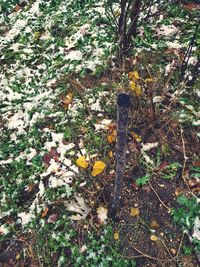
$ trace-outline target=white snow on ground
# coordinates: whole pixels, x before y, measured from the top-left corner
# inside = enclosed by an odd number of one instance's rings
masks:
[[[98,66],[105,66],[113,47],[113,40],[107,36],[106,26],[97,26],[95,19],[98,19],[100,14],[105,19],[105,10],[101,2],[94,8],[87,11],[87,21],[79,22],[80,14],[72,10],[72,14],[77,20],[70,34],[58,40],[52,30],[56,20],[60,23],[58,17],[71,10],[70,5],[75,1],[62,1],[57,10],[44,14],[40,10],[40,3],[45,4],[46,1],[36,0],[29,9],[11,13],[8,18],[0,17],[1,23],[9,19],[8,29],[0,39],[0,59],[6,62],[0,75],[0,100],[3,104],[1,110],[1,115],[3,119],[3,123],[0,127],[5,130],[8,144],[12,150],[28,135],[31,135],[29,142],[24,149],[10,153],[0,158],[0,165],[4,166],[24,160],[30,169],[36,157],[45,155],[55,148],[59,156],[59,163],[54,159],[50,160],[45,169],[26,178],[27,182],[24,186],[24,190],[28,190],[28,186],[35,178],[40,179],[37,183],[39,190],[28,209],[19,207],[18,217],[24,227],[35,219],[36,215],[40,214],[46,204],[46,188],[43,182],[48,177],[48,188],[55,189],[65,187],[67,193],[63,193],[63,199],[70,196],[72,182],[80,176],[79,169],[74,164],[75,144],[64,142],[64,132],[50,129],[51,124],[57,117],[61,120],[56,125],[69,122],[64,113],[56,110],[60,103],[60,94],[72,90],[66,81],[65,88],[59,88],[59,80],[62,75],[68,74],[69,70],[80,72],[85,70],[95,72]],[[168,49],[182,49],[185,44],[180,43],[179,28],[172,24],[158,26],[155,30],[155,35],[166,40],[165,44]],[[72,123],[76,121],[81,111],[86,107],[77,95],[67,109],[68,115]],[[102,92],[97,99],[87,96],[91,112],[103,112],[101,101],[109,92]],[[101,119],[94,124],[96,132],[109,129],[112,119]],[[153,165],[153,161],[146,152],[157,147],[158,143],[142,144],[143,156],[147,162]],[[192,237],[200,240],[199,218],[196,218]],[[79,206],[68,203],[68,209],[79,212],[81,206],[86,207],[83,200],[79,198]],[[36,149],[37,138],[31,132],[35,130],[35,126],[41,136],[42,148]],[[164,75],[169,75],[174,66],[174,60],[162,68]],[[1,225],[0,232],[5,235],[10,232],[6,225]],[[197,56],[191,56],[188,63],[194,66],[197,62]],[[3,193],[1,200],[2,206],[6,207],[7,193]],[[44,124],[46,118],[50,119],[49,125],[45,125],[40,131],[37,124]],[[5,209],[1,214],[1,219],[14,211]],[[89,209],[85,208],[87,212],[78,217],[74,214],[74,218],[79,219],[86,216]],[[23,180],[20,174],[16,181],[16,185],[21,184]],[[154,96],[154,103],[160,103],[160,96]],[[158,8],[156,6],[151,8],[151,14],[156,13]],[[146,28],[140,27],[140,37],[144,34]],[[193,126],[199,126],[199,119],[194,119]],[[157,43],[148,46],[158,50]],[[82,146],[81,153],[87,155],[86,149]],[[139,56],[143,48],[137,48],[136,52]],[[118,12],[119,7],[116,3],[113,11]],[[39,17],[44,31],[40,32],[41,26],[38,19]],[[196,90],[196,95],[200,98],[200,91]],[[157,22],[162,23],[162,14]],[[87,182],[82,182],[80,186],[85,186]],[[182,114],[182,119],[186,118],[186,114]],[[196,113],[193,109],[193,114],[199,118]],[[79,42],[82,42],[80,50]],[[99,113],[101,117],[103,113]]]

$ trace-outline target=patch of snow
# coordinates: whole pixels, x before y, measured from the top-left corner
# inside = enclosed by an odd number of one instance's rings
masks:
[[[160,27],[156,29],[156,35],[161,36],[169,36],[167,37],[171,36],[170,37],[177,33],[179,29],[173,25],[161,25]]]
[[[108,127],[112,122],[112,120],[107,119],[103,119],[100,123],[93,125],[95,126],[95,130],[97,131],[102,130],[106,130],[110,127]]]
[[[142,151],[146,151],[145,152],[157,147],[158,147],[158,142],[154,142],[156,143],[145,143],[147,144],[142,143]]]
[[[2,160],[0,161],[0,165],[3,165],[11,163],[13,160],[14,159],[10,158],[6,160]]]
[[[192,237],[195,238],[200,241],[200,222],[199,217],[196,217],[195,219],[193,231]]]
[[[26,155],[27,160],[29,161],[34,157],[38,154],[37,153],[35,149],[33,148],[28,149],[31,151],[27,154]]]
[[[65,54],[64,59],[69,60],[73,61],[71,60],[77,60],[78,61],[82,60],[83,56],[82,52],[81,51],[77,51],[74,50],[70,51],[66,56]]]
[[[162,100],[162,96],[155,96],[153,99],[153,103],[160,103]]]
[[[6,224],[2,224],[0,227],[0,236],[1,234],[6,235],[8,232],[9,234],[9,231],[5,225]]]
[[[30,222],[34,217],[34,215],[30,213],[22,212],[18,214],[18,216],[21,220],[22,227],[23,226],[24,226]]]
[[[171,42],[169,41],[165,43],[167,44],[165,45],[167,45],[169,49],[177,49],[177,50],[181,48],[182,48],[183,44],[182,46],[178,41]]]
[[[64,134],[62,133],[53,133],[52,131],[51,135],[52,137],[52,141],[57,142],[62,142],[62,141],[64,138]]]
[[[190,57],[188,61],[188,64],[191,65],[196,65],[198,62],[198,58],[194,56],[192,57]]]
[[[101,110],[100,100],[98,100],[100,99],[96,100],[96,102],[91,105],[90,108],[92,111],[101,111],[102,109]]]

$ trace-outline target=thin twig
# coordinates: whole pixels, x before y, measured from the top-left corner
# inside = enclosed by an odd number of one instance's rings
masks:
[[[182,244],[185,233],[183,231],[181,238],[177,251],[176,256],[176,258],[178,258]]]
[[[152,186],[150,182],[149,184],[150,186],[153,192],[154,192],[158,199],[165,208],[167,209],[168,213],[171,213],[171,209],[164,203],[158,194]]]
[[[180,130],[182,143],[183,151],[184,160],[182,170],[182,178],[189,191],[191,192],[191,190],[189,186],[185,177],[185,172],[186,164],[188,157],[186,155],[186,151],[185,142],[183,134],[183,129],[181,128]]]
[[[155,260],[163,262],[167,262],[171,261],[175,259],[175,257],[169,258],[169,260],[165,260],[151,256],[145,253],[138,249],[134,246],[132,244],[132,248],[134,249],[144,257]]]

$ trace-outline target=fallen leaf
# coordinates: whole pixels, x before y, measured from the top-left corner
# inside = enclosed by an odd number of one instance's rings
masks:
[[[133,181],[131,185],[134,190],[138,190],[139,188],[135,181],[134,182]]]
[[[172,248],[170,249],[172,253],[172,254],[176,255],[176,249]]]
[[[73,99],[73,95],[70,91],[66,96],[63,101],[64,110],[67,110],[69,105],[70,104],[71,104]]]
[[[167,169],[165,168],[169,166],[169,165],[167,161],[165,161],[159,166],[159,170],[162,171],[165,169]]]
[[[6,218],[6,223],[9,224],[13,224],[14,222],[14,221],[11,217],[7,217],[9,218]]]
[[[55,162],[59,162],[59,154],[56,149],[57,148],[52,147],[50,150],[50,152],[44,155],[43,158],[43,162],[44,162],[46,167],[48,167],[51,160],[52,159],[56,160],[55,161]]]
[[[131,131],[130,134],[137,142],[141,142],[142,140],[141,136],[136,133],[137,132]]]
[[[34,39],[39,39],[41,35],[41,32],[37,31],[38,32],[34,32]]]
[[[33,191],[34,188],[34,184],[32,183],[31,182],[28,186],[28,190],[27,190],[29,193]]]
[[[96,161],[93,166],[93,169],[91,174],[93,175],[91,176],[95,176],[94,177],[102,173],[106,167],[106,164],[102,161]]]
[[[58,216],[58,214],[54,213],[50,215],[47,220],[47,223],[53,223],[57,220]]]
[[[200,161],[195,161],[197,162],[192,162],[192,165],[195,167],[200,167]]]
[[[86,169],[88,167],[89,163],[86,161],[85,156],[83,156],[79,157],[76,161],[76,165],[82,168]]]
[[[130,81],[130,87],[132,91],[136,93],[137,96],[140,96],[141,94],[141,87],[138,85],[137,84],[135,81]]]
[[[116,232],[114,234],[114,240],[118,240],[119,238],[119,234],[120,233]]]
[[[17,261],[20,260],[21,256],[21,255],[22,254],[18,253],[15,258],[16,258]]]
[[[177,197],[183,194],[183,190],[180,188],[176,188],[175,191],[175,196]]]
[[[131,207],[131,214],[130,212],[131,216],[135,216],[134,217],[139,215],[140,213],[139,209],[137,208],[135,208]]]
[[[113,152],[111,151],[110,150],[108,154],[109,158],[111,158],[112,160],[113,156]]]
[[[116,133],[117,135],[116,130],[113,130],[112,133],[107,136],[107,139],[109,143],[114,143],[116,140]]]
[[[155,242],[156,241],[158,240],[158,237],[154,235],[151,235],[150,238],[150,240]]]
[[[42,212],[41,216],[42,218],[46,217],[47,214],[49,209],[47,206],[46,209]]]
[[[23,8],[21,6],[17,4],[14,8],[14,12],[17,12]]]
[[[147,78],[143,81],[146,83],[152,83],[156,82],[156,80],[152,78]]]
[[[85,127],[81,127],[80,130],[82,134],[84,134],[88,132],[88,129]]]
[[[135,80],[139,80],[140,78],[138,71],[132,71],[134,72],[129,72],[128,75],[129,79]]]
[[[135,81],[130,81],[130,87],[134,92],[136,87],[137,86]]]
[[[99,206],[96,211],[97,211],[98,217],[98,218],[100,221],[100,223],[105,224],[106,218],[107,220],[108,209],[102,206]]]
[[[183,6],[186,10],[191,11],[200,9],[200,4],[191,3],[189,4],[183,5]]]
[[[156,220],[152,220],[151,225],[150,223],[150,228],[153,229],[158,229],[160,226],[157,222]]]

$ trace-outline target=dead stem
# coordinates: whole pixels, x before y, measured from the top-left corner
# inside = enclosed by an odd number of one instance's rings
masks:
[[[176,256],[178,258],[182,244],[185,233],[183,231],[181,238],[177,251]]]
[[[85,99],[84,95],[82,94],[81,90],[86,90],[86,88],[79,82],[71,78],[68,78],[70,84],[71,84],[78,94],[83,102],[86,112],[87,110],[88,115],[91,115],[91,112],[89,108],[87,107],[89,106]]]
[[[149,184],[152,190],[155,194],[162,205],[167,209],[168,213],[171,213],[171,209],[162,201],[160,197],[151,184],[150,182]]]
[[[182,175],[181,175],[184,182],[187,188],[192,195],[195,196],[192,192],[187,182],[185,175],[185,170],[188,157],[186,155],[186,151],[185,142],[183,134],[183,129],[181,128],[180,130],[182,143],[183,151],[184,160],[182,170]]]
[[[175,259],[175,257],[170,258],[167,260],[165,260],[151,256],[145,253],[138,249],[134,246],[132,244],[132,248],[142,255],[142,257],[143,257],[155,260],[162,262],[167,262],[171,261]]]

